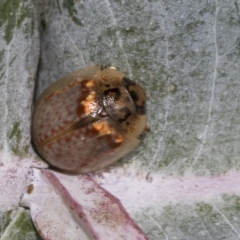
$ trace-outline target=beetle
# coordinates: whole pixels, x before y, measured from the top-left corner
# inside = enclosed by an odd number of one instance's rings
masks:
[[[38,153],[52,166],[63,171],[71,173],[86,173],[95,171],[108,166],[121,158],[139,145],[141,136],[147,128],[146,103],[146,96],[142,87],[138,84],[126,77],[125,74],[112,67],[102,67],[97,65],[84,68],[69,74],[61,78],[48,87],[40,96],[37,101],[34,108],[32,118],[32,141]]]

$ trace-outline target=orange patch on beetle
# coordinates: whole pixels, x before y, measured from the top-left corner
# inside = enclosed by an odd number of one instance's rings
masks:
[[[124,140],[122,135],[117,132],[115,128],[109,125],[107,121],[96,121],[98,122],[94,122],[92,125],[95,130],[97,130],[97,134],[102,136],[104,138],[108,139],[109,143],[110,144],[114,144],[116,147],[116,145],[120,146]]]
[[[87,116],[93,112],[96,111],[97,105],[97,99],[95,85],[93,81],[94,80],[83,80],[80,86],[82,90],[81,95],[77,100],[78,104],[77,111],[77,115],[80,117]]]

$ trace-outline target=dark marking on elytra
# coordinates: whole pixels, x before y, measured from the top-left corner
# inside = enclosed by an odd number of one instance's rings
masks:
[[[121,123],[127,120],[131,115],[131,111],[126,107],[125,107],[120,110],[120,111],[126,114],[124,116],[123,118],[118,118],[118,122]]]
[[[136,102],[137,102],[139,98],[137,93],[134,91],[132,90],[129,92],[131,96],[133,101]]]
[[[125,77],[122,79],[123,83],[123,84],[128,90],[130,86],[134,86],[137,84],[135,82],[130,79],[126,77]]]
[[[141,105],[136,105],[136,109],[139,114],[144,115],[146,114],[146,106],[145,102]]]

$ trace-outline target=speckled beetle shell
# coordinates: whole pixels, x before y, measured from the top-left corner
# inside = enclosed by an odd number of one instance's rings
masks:
[[[138,138],[146,129],[147,119],[145,111],[146,97],[143,89],[140,85],[125,77],[124,74],[113,68],[105,68],[103,69],[99,66],[91,66],[86,68],[79,70],[59,79],[45,90],[38,99],[34,109],[32,123],[32,139],[35,146],[40,155],[53,166],[66,172],[79,173],[85,173],[95,171],[105,167],[118,160],[128,153],[138,145],[140,141]]]

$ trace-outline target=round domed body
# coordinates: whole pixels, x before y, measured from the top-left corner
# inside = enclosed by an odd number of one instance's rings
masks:
[[[140,85],[125,77],[125,75],[113,68],[102,68],[99,66],[91,66],[77,71],[59,79],[45,90],[38,99],[33,112],[32,127],[32,138],[35,148],[43,158],[53,166],[64,171],[72,173],[85,173],[95,171],[105,167],[118,160],[137,146],[140,142],[139,137],[146,129],[147,120],[145,108],[146,100],[144,90]]]

